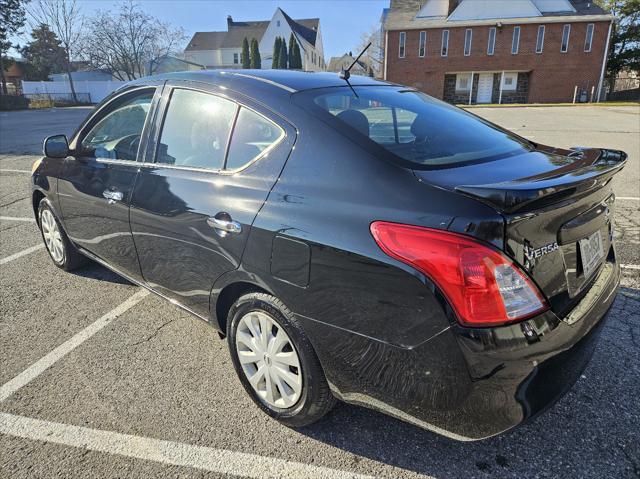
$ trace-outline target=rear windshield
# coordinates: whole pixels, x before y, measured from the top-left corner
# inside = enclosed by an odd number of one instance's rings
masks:
[[[507,132],[460,109],[417,91],[384,86],[376,87],[370,86],[319,89],[303,92],[300,101],[343,131],[347,125],[351,134],[363,135],[388,151],[417,167],[443,167],[500,158],[530,150],[530,145],[523,139]]]

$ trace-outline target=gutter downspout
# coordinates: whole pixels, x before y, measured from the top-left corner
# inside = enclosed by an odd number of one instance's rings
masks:
[[[384,57],[384,61],[383,76],[383,80],[387,81],[387,73],[388,43],[388,30],[385,29],[385,36]]]
[[[604,77],[607,60],[610,44],[612,26],[614,21],[612,19],[609,25],[607,40],[603,59],[601,72],[599,81],[598,85],[597,102],[599,103],[601,99],[601,95]]]
[[[468,104],[471,105],[472,103],[473,84],[474,78],[474,73],[476,72],[471,72],[470,90]]]

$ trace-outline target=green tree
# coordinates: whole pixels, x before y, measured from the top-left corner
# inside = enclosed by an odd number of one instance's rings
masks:
[[[280,37],[276,37],[274,43],[272,59],[272,69],[276,69],[279,68],[279,60],[281,45],[281,39]]]
[[[303,68],[300,48],[299,43],[295,42],[293,53],[293,58],[290,58],[290,63],[291,65],[292,61],[295,66],[293,68],[297,69],[301,69]]]
[[[25,73],[26,80],[39,81],[47,80],[50,74],[64,72],[65,68],[65,51],[55,33],[50,30],[47,24],[41,24],[32,30],[31,35],[32,40],[28,44],[19,50],[28,63]]]
[[[242,45],[241,59],[242,67],[243,69],[247,69],[251,67],[251,62],[249,50],[249,44],[247,39],[246,36],[243,40]]]
[[[292,69],[296,68],[293,61],[293,54],[294,50],[295,38],[292,31],[289,39],[288,54],[289,68]]]
[[[607,65],[607,75],[609,78],[611,90],[612,90],[617,76],[619,72],[626,69],[640,71],[640,0],[597,0],[597,3],[605,9],[611,12],[615,16],[615,20],[612,29],[610,48]]]
[[[278,67],[281,69],[287,69],[288,67],[288,61],[287,46],[285,38],[281,38],[279,58],[278,59]]]
[[[8,94],[5,75],[5,63],[4,65],[5,56],[10,48],[12,47],[12,43],[9,41],[9,37],[20,32],[26,21],[25,0],[0,0],[0,74],[3,94]]]
[[[251,69],[261,69],[261,58],[259,50],[259,46],[258,41],[254,38],[252,38],[251,42],[250,65]]]

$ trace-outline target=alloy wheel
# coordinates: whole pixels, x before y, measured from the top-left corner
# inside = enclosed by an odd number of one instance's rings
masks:
[[[52,213],[49,209],[43,209],[41,213],[40,220],[43,237],[47,248],[56,263],[62,263],[64,259],[64,245],[60,230],[56,221]]]
[[[254,390],[261,399],[270,406],[283,409],[293,407],[301,397],[302,389],[302,371],[298,354],[290,338],[281,326],[267,314],[260,311],[250,311],[239,320],[236,336],[236,347],[238,359],[245,375]]]

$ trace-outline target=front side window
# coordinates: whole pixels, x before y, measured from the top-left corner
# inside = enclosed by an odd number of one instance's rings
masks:
[[[399,35],[399,58],[403,58],[405,57],[405,53],[406,33],[404,32],[400,32]]]
[[[568,51],[569,43],[569,39],[570,35],[571,25],[567,24],[563,26],[561,49],[561,53],[565,53]]]
[[[382,148],[391,158],[410,164],[412,168],[446,167],[470,162],[485,161],[531,150],[530,145],[525,141],[460,109],[415,90],[383,86],[379,87],[342,87],[311,90],[294,94],[294,101],[312,113],[326,121],[339,131],[361,141],[373,148]]]
[[[513,31],[512,44],[511,53],[513,54],[517,54],[519,50],[520,32],[520,27],[516,26]]]
[[[132,93],[116,99],[106,107],[106,114],[94,125],[81,142],[83,156],[106,159],[113,159],[135,161],[143,129],[155,90],[150,88],[142,91]]]
[[[466,29],[465,33],[464,50],[464,55],[466,56],[470,56],[471,52],[472,38],[472,29]]]
[[[445,29],[442,33],[442,35],[441,56],[446,57],[448,54],[449,32],[450,31],[446,30]]]
[[[241,168],[266,152],[278,143],[284,136],[284,131],[278,126],[264,117],[246,108],[241,107],[236,121],[230,145],[225,169],[232,170]]]
[[[585,38],[584,51],[585,52],[591,52],[594,28],[594,24],[588,24]]]
[[[217,96],[197,91],[182,89],[175,89],[172,94],[164,121],[157,154],[156,162],[176,166],[211,169],[216,170],[223,168],[228,139],[236,112],[237,106],[234,102]]]
[[[492,26],[489,30],[487,53],[489,56],[493,55],[495,50],[496,28]]]
[[[425,56],[426,48],[426,31],[421,31],[419,37],[419,57],[423,57]]]
[[[538,28],[536,46],[536,53],[542,53],[543,51],[544,44],[545,26],[541,24]]]

